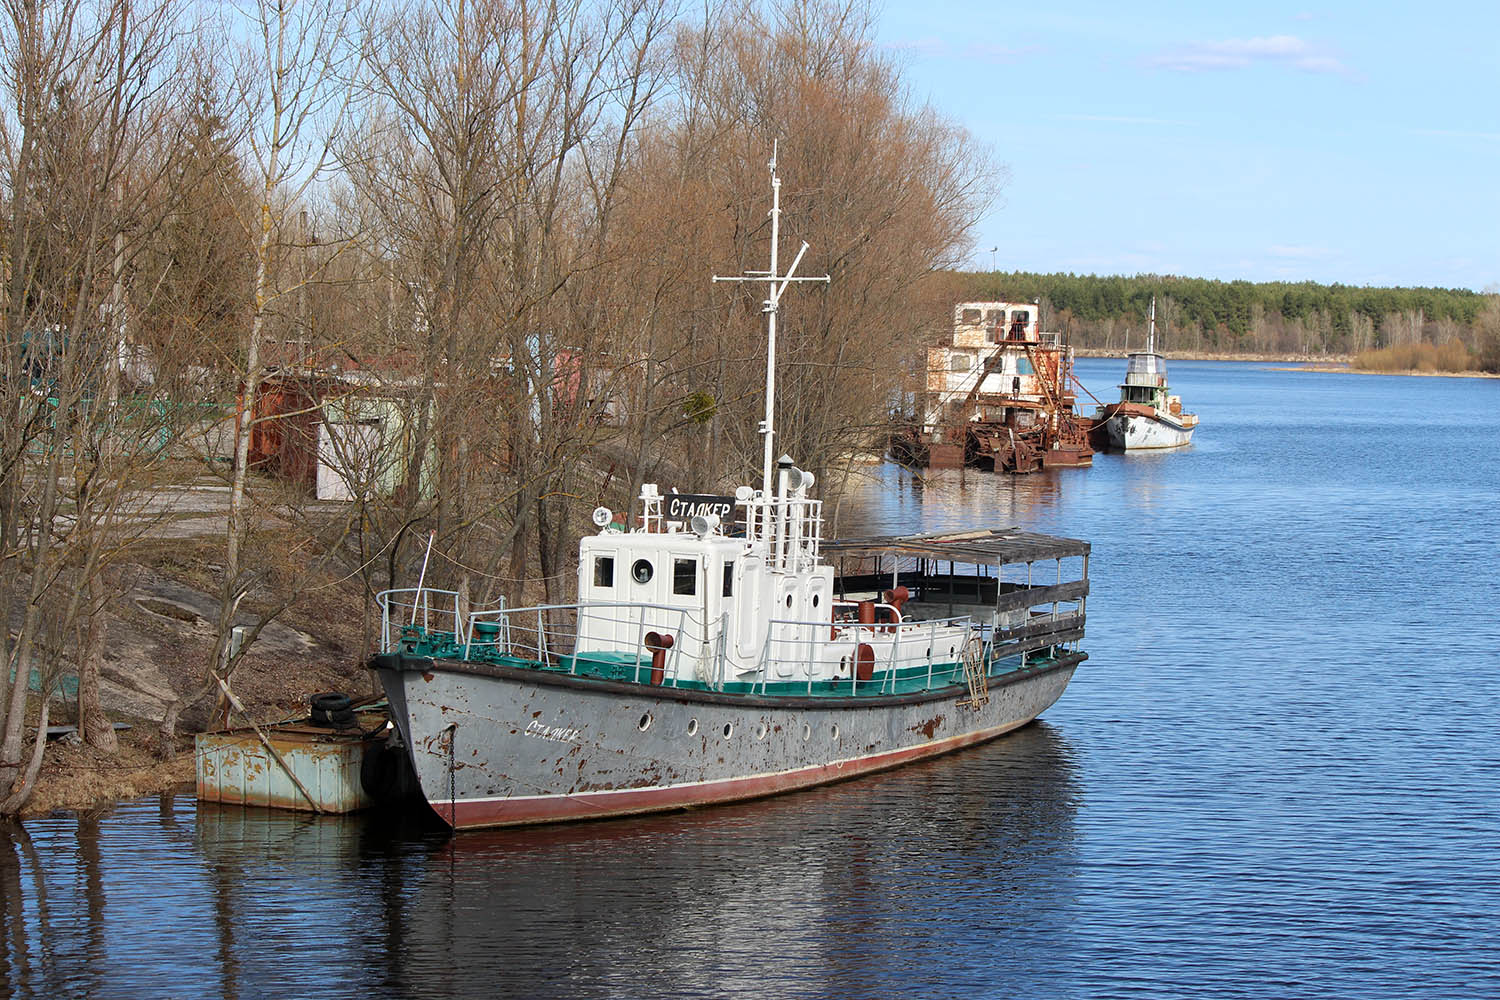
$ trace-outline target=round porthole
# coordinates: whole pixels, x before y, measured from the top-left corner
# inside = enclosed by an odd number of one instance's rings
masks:
[[[793,603],[793,597],[791,594],[787,594],[785,600],[786,607],[790,609]]]
[[[812,729],[809,723],[804,723],[803,732],[803,737],[804,741],[810,740],[812,733]]]
[[[638,729],[643,732],[647,731],[653,723],[653,717],[649,712],[642,715],[638,721]]]
[[[690,736],[695,736],[699,730],[699,721],[695,718],[689,721],[686,732]]]
[[[727,740],[731,738],[733,734],[733,725],[730,723],[725,723],[722,729],[722,737]]]
[[[831,735],[832,739],[837,740],[839,737],[840,732],[838,724],[833,724],[831,728]]]
[[[639,559],[634,562],[631,570],[632,576],[636,583],[641,584],[647,583],[652,579],[654,571],[653,567],[650,561],[646,559]]]
[[[764,740],[768,734],[769,730],[767,725],[763,722],[757,724],[755,732],[756,738],[758,740]]]
[[[820,595],[814,594],[811,599],[811,604],[813,608],[818,608],[820,601]]]

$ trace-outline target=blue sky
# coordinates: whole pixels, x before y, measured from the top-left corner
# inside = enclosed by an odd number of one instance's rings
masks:
[[[1425,285],[1500,289],[1500,3],[1399,3],[1365,2],[1218,4],[1150,2],[992,4],[962,0],[887,0],[877,36],[903,62],[913,98],[927,101],[989,145],[1011,172],[1000,201],[979,227],[974,267],[1107,274],[1164,273],[1231,280],[1310,280],[1362,285]]]

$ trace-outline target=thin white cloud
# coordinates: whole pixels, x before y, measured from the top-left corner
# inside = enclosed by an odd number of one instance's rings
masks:
[[[1331,52],[1292,34],[1190,43],[1176,50],[1158,55],[1151,60],[1152,65],[1173,71],[1192,72],[1245,69],[1258,65],[1274,65],[1287,66],[1310,73],[1351,75],[1349,69]]]
[[[959,49],[945,39],[929,36],[921,38],[901,40],[887,43],[885,47],[894,51],[908,53],[925,58],[947,58],[969,60],[980,60],[995,63],[1013,63],[1042,51],[1041,46],[1005,46],[986,43],[971,43]]]
[[[1301,260],[1319,260],[1328,258],[1333,256],[1335,252],[1325,247],[1304,245],[1273,245],[1267,248],[1267,253],[1274,257]]]
[[[1011,63],[1041,51],[1039,46],[1009,47],[991,44],[975,43],[968,46],[965,50],[966,57],[996,62]]]
[[[1116,123],[1136,125],[1150,125],[1191,126],[1193,123],[1187,121],[1147,117],[1104,115],[1074,114],[1061,114],[1054,117],[1062,120],[1092,122]]]
[[[900,52],[906,52],[925,57],[942,57],[950,54],[950,48],[944,40],[930,36],[922,38],[901,40],[887,43],[886,48]]]
[[[1441,129],[1411,129],[1411,133],[1416,135],[1452,138],[1473,138],[1489,140],[1500,140],[1500,133],[1480,131]]]

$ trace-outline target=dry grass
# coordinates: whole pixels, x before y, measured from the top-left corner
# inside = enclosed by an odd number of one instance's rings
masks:
[[[1455,337],[1440,345],[1424,342],[1391,346],[1386,348],[1361,352],[1352,359],[1351,366],[1357,370],[1383,372],[1464,372],[1475,371],[1479,368],[1478,359]]]
[[[155,735],[141,728],[119,733],[119,750],[111,756],[86,746],[55,742],[48,746],[35,791],[24,809],[27,815],[45,814],[60,809],[85,809],[98,803],[153,794],[189,786],[195,779],[191,739],[183,740],[170,760],[162,760],[156,752]]]

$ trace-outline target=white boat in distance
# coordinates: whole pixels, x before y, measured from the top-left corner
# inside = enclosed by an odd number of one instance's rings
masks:
[[[1058,699],[1082,660],[1089,544],[1006,528],[823,543],[822,502],[808,496],[814,480],[785,457],[771,464],[776,308],[802,253],[784,276],[776,269],[780,187],[772,158],[771,269],[745,278],[769,284],[766,458],[761,489],[741,485],[732,496],[663,493],[647,484],[633,529],[623,531],[608,508],[593,512],[598,531],[580,541],[577,603],[563,606],[470,610],[458,593],[425,587],[383,592],[380,653],[370,659],[390,702],[394,731],[385,753],[409,762],[427,802],[454,829],[602,818],[740,800],[851,778],[990,740],[1030,722]]]
[[[1121,393],[1120,401],[1102,406],[1096,411],[1094,437],[1099,444],[1114,450],[1170,449],[1187,445],[1198,422],[1197,415],[1183,412],[1180,396],[1170,394],[1165,357],[1155,352],[1155,300],[1151,300],[1147,351],[1129,354],[1125,381],[1119,386]]]

